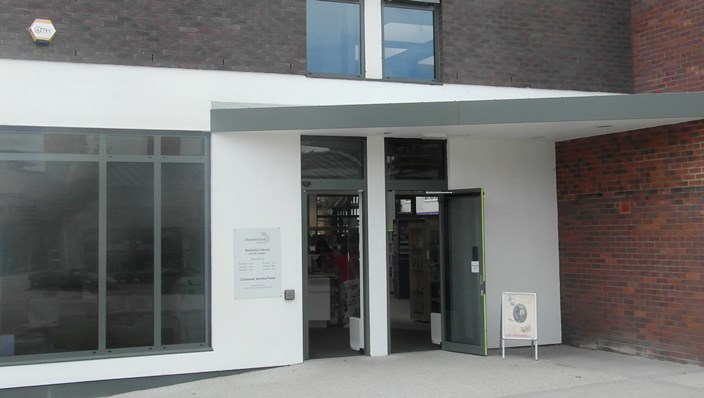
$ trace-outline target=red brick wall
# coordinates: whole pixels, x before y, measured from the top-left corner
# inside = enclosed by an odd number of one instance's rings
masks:
[[[633,54],[633,69],[636,92],[704,91],[704,0],[632,0],[631,23]]]
[[[704,364],[704,121],[689,123],[562,142],[556,145],[560,246],[560,261],[563,339],[566,343],[672,360]]]

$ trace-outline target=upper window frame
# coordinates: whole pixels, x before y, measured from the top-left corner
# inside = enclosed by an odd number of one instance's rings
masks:
[[[367,138],[354,136],[348,137],[317,135],[302,135],[300,138],[300,144],[302,147],[307,140],[325,141],[333,143],[356,143],[361,145],[361,169],[362,173],[361,178],[348,178],[342,177],[320,178],[309,178],[303,176],[304,172],[301,168],[301,182],[303,190],[362,190],[366,189],[366,184],[368,172],[367,167]]]
[[[343,79],[363,80],[366,76],[365,47],[365,38],[364,29],[365,25],[364,16],[364,0],[306,0],[306,76],[311,77],[336,78]],[[309,68],[309,56],[310,50],[308,41],[309,37],[308,27],[309,21],[308,6],[311,1],[319,2],[334,3],[354,4],[359,6],[359,73],[355,74],[311,71]]]
[[[438,62],[440,53],[439,49],[440,45],[440,31],[439,26],[440,0],[382,0],[381,5],[381,30],[382,38],[381,42],[382,52],[382,79],[388,81],[419,83],[440,83]],[[425,78],[399,77],[391,76],[387,73],[387,69],[384,54],[385,41],[384,26],[384,14],[387,7],[421,10],[429,10],[432,12],[433,30],[433,78],[429,79]]]
[[[414,138],[384,138],[384,152],[385,166],[384,170],[385,176],[386,186],[388,190],[405,191],[446,191],[448,188],[449,162],[448,161],[447,140],[429,140]],[[404,144],[411,145],[415,144],[420,146],[431,141],[440,144],[442,148],[442,178],[421,179],[417,178],[405,179],[394,178],[390,172],[388,162],[391,155],[390,147],[395,144]]]

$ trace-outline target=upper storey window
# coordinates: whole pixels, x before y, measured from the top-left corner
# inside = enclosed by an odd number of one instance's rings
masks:
[[[361,7],[359,1],[337,1],[307,0],[307,69],[309,74],[335,75],[361,77]]]
[[[435,17],[435,4],[440,2],[431,0],[422,2],[416,1],[385,1],[383,11],[383,71],[385,79],[406,80],[435,80],[436,76],[435,59],[436,50]]]

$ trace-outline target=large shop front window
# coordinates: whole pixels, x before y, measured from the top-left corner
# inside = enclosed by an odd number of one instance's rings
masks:
[[[22,132],[0,133],[0,364],[33,360],[165,352],[174,349],[201,349],[208,346],[207,272],[207,137],[97,133],[54,134]]]
[[[333,75],[361,77],[361,7],[358,1],[337,1],[307,0],[307,68],[310,75]]]
[[[383,69],[384,77],[388,79],[405,80],[436,80],[435,57],[436,53],[435,14],[436,1],[425,2],[411,1],[385,1],[383,12]]]

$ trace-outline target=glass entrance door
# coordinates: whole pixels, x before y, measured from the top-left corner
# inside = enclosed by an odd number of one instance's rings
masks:
[[[361,209],[362,194],[355,192],[304,192],[304,222],[306,230],[307,242],[305,253],[306,312],[307,323],[304,334],[307,340],[306,358],[319,358],[358,355],[364,348],[364,330],[362,308],[362,246]]]
[[[487,356],[486,306],[484,250],[483,189],[467,191],[456,191],[450,194],[442,195],[440,201],[441,230],[442,238],[441,252],[442,310],[442,349]]]

